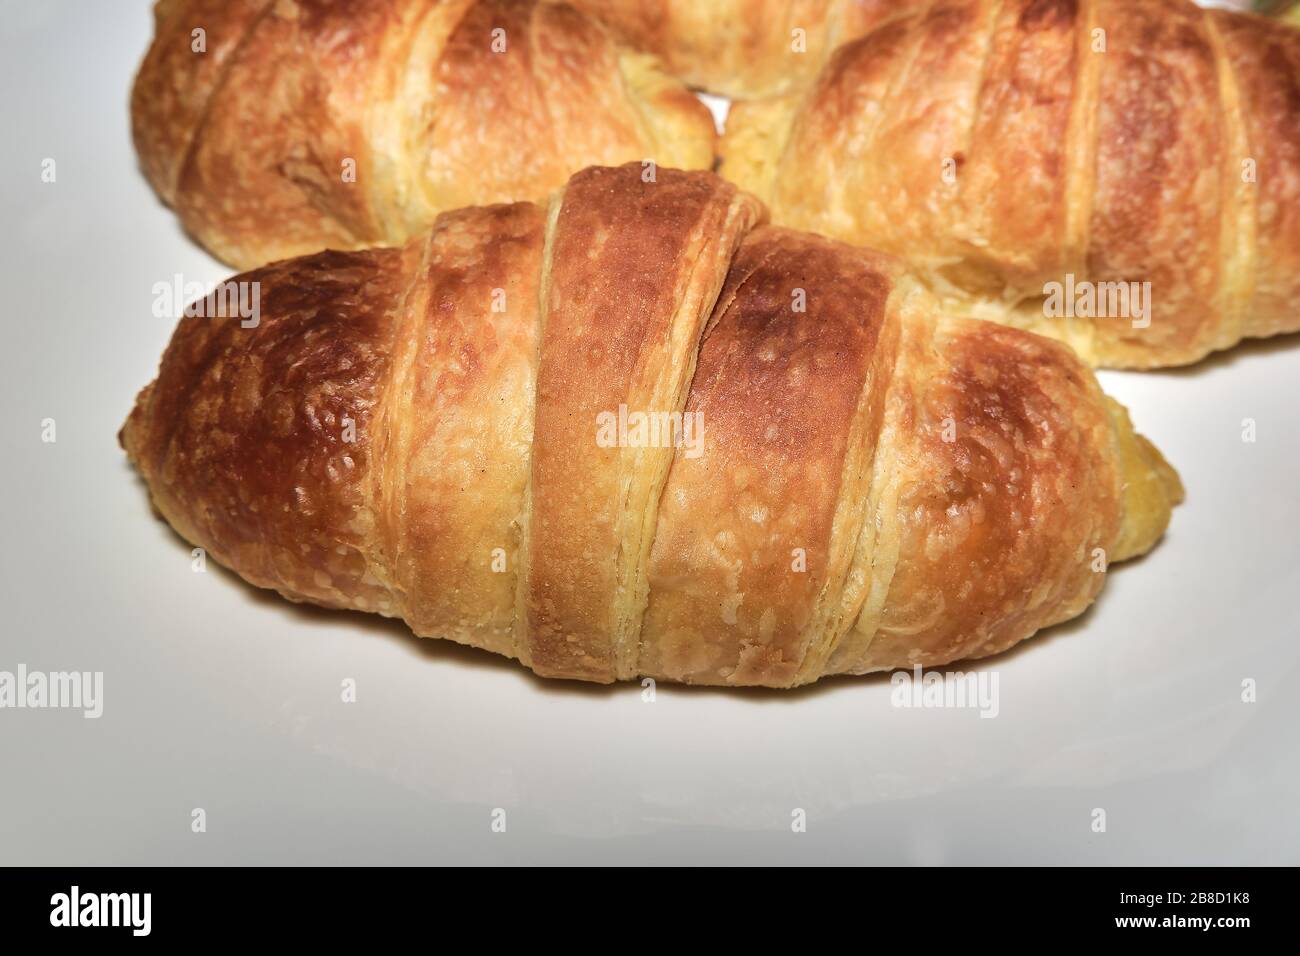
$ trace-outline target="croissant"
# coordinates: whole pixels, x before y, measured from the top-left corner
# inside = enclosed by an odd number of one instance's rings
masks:
[[[463,205],[547,197],[584,165],[642,160],[686,168],[712,167],[716,134],[711,114],[681,83],[663,72],[653,57],[618,45],[605,28],[565,4],[515,0],[162,0],[156,6],[156,36],[137,76],[132,97],[133,134],[143,170],[160,197],[176,209],[184,227],[216,256],[241,268],[312,251],[399,243],[428,229],[439,212]]]
[[[1030,333],[939,313],[933,298],[890,257],[766,224],[762,205],[712,174],[628,166],[582,170],[545,207],[529,203],[466,208],[439,216],[430,234],[396,248],[320,254],[270,265],[231,280],[259,288],[260,314],[239,319],[217,293],[178,325],[155,381],[141,393],[120,437],[160,512],[182,536],[249,581],[299,601],[401,617],[417,635],[443,637],[516,658],[540,675],[604,682],[641,676],[699,684],[796,686],[822,677],[990,655],[1083,610],[1101,589],[1106,565],[1147,551],[1161,535],[1182,492],[1176,475],[1066,347]]]
[[[903,255],[949,310],[999,321],[1063,339],[1091,364],[1133,368],[1187,364],[1242,340],[1300,329],[1300,31],[1260,17],[1201,8],[1180,0],[934,0],[920,13],[904,16],[839,49],[813,83],[782,96],[734,105],[722,145],[724,175],[769,203],[773,221]]]
[[[609,25],[628,45],[657,54],[670,71],[692,86],[737,99],[779,95],[812,80],[836,47],[864,34],[889,19],[917,9],[929,0],[690,0],[570,0],[575,6]]]

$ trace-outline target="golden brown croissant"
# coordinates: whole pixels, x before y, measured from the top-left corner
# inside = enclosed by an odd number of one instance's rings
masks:
[[[607,23],[632,47],[657,53],[669,70],[695,87],[734,98],[755,98],[782,94],[812,79],[836,47],[864,34],[889,19],[907,13],[927,0],[570,0],[574,5]]]
[[[546,208],[524,202],[443,213],[430,234],[398,248],[326,253],[271,265],[232,281],[259,284],[261,312],[250,320],[186,317],[175,332],[156,381],[141,393],[121,438],[160,511],[179,533],[254,584],[300,601],[402,617],[417,635],[445,637],[517,658],[541,675],[607,681],[643,676],[702,684],[794,686],[825,676],[991,655],[1086,608],[1103,585],[1105,565],[1149,550],[1182,493],[1176,476],[1066,347],[1020,330],[940,315],[931,296],[890,258],[807,234],[762,225],[761,205],[714,175],[628,166],[580,171]]]
[[[813,84],[786,96],[735,105],[723,144],[724,174],[769,203],[774,221],[904,255],[949,308],[1054,335],[1097,365],[1144,367],[1188,363],[1243,339],[1300,329],[1300,31],[1258,17],[1202,9],[1182,0],[931,0],[923,13],[894,20],[839,50]]]
[[[710,169],[715,153],[715,129],[709,111],[678,81],[663,73],[652,56],[619,46],[602,26],[564,4],[524,0],[160,0],[156,9],[156,35],[135,83],[132,104],[134,138],[143,169],[160,196],[176,209],[186,229],[218,257],[243,268],[314,250],[398,243],[429,228],[438,212],[468,204],[545,198],[584,165],[649,159],[668,166]]]

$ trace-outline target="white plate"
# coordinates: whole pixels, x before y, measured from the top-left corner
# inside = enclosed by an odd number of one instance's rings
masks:
[[[138,389],[152,377],[174,323],[151,316],[154,284],[180,272],[192,281],[215,282],[228,272],[189,241],[137,172],[125,109],[130,79],[151,35],[147,3],[5,3],[0,54],[3,340],[0,356],[4,520],[2,669],[103,671],[103,717],[65,710],[0,710],[0,863],[411,862],[512,860],[1203,863],[1300,862],[1300,770],[1297,765],[1300,556],[1300,340],[1246,346],[1185,372],[1103,375],[1103,382],[1180,469],[1189,493],[1167,539],[1147,560],[1118,568],[1094,611],[984,666],[999,676],[1000,714],[893,708],[887,679],[837,681],[799,693],[733,693],[660,687],[654,703],[642,703],[639,687],[587,688],[542,682],[494,656],[409,637],[399,623],[300,609],[246,587],[226,572],[192,573],[188,548],[155,518],[114,437]],[[357,703],[340,701],[345,678],[357,681]],[[44,418],[56,419],[56,443],[41,442]],[[56,160],[56,183],[41,182],[43,159]],[[206,833],[191,832],[193,809],[206,811]],[[492,832],[493,809],[506,810],[506,833]],[[1242,442],[1243,419],[1256,421],[1257,442]],[[1257,703],[1242,702],[1245,679],[1257,681]],[[791,832],[795,809],[806,811],[807,832]],[[1106,810],[1106,833],[1093,832],[1094,809]]]

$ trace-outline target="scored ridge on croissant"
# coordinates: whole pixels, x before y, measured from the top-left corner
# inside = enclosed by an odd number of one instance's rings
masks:
[[[440,216],[429,234],[397,248],[325,253],[274,264],[231,280],[260,284],[257,321],[192,316],[179,323],[155,381],[140,394],[121,439],[161,513],[181,535],[251,582],[296,600],[402,617],[416,634],[448,638],[517,658],[541,675],[603,681],[642,676],[704,684],[795,686],[832,673],[857,673],[992,654],[1084,609],[1101,589],[1107,564],[1150,549],[1182,494],[1177,477],[1068,348],[1027,332],[941,314],[934,299],[893,258],[765,224],[763,206],[712,174],[628,166],[580,171],[546,208],[529,203],[460,209]],[[634,413],[679,423],[657,442],[631,439]]]

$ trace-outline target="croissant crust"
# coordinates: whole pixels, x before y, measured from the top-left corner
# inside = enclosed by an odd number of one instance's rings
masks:
[[[794,686],[828,676],[995,654],[1050,624],[1079,614],[1100,591],[1108,564],[1150,549],[1182,494],[1177,477],[1068,348],[1027,332],[943,314],[934,298],[893,259],[809,234],[763,225],[763,207],[716,176],[631,165],[582,171],[545,207],[527,203],[462,209],[439,216],[431,232],[395,249],[324,253],[274,264],[235,278],[261,289],[258,321],[193,316],[179,323],[156,381],[142,392],[121,436],[158,509],[181,535],[251,582],[296,600],[402,617],[418,635],[449,638],[519,659],[542,675],[605,681],[641,676],[703,684]]]

